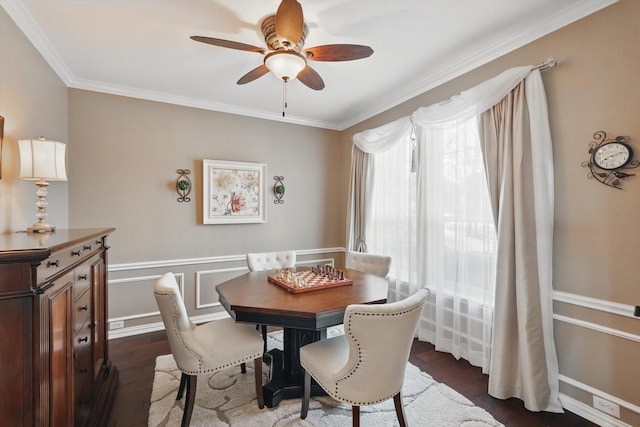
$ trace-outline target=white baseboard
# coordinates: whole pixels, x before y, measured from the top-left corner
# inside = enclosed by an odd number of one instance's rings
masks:
[[[602,427],[634,427],[629,424],[608,415],[584,403],[566,395],[560,393],[559,398],[564,409],[569,411]]]

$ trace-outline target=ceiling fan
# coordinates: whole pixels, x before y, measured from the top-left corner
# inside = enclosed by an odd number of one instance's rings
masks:
[[[318,73],[308,65],[307,61],[348,61],[369,57],[373,52],[372,48],[368,46],[349,44],[335,44],[318,46],[304,49],[304,43],[309,29],[304,22],[302,7],[297,0],[282,0],[275,15],[270,15],[262,21],[261,28],[267,47],[263,48],[229,40],[200,36],[190,36],[194,40],[200,42],[222,47],[264,54],[263,64],[248,72],[236,82],[240,85],[248,83],[266,74],[270,71],[279,78],[285,82],[298,78],[306,86],[315,90],[322,90],[325,86],[324,82]]]

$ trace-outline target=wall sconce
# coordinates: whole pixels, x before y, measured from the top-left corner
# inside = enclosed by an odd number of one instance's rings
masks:
[[[187,197],[191,190],[192,186],[191,181],[188,176],[191,172],[189,169],[178,169],[177,172],[180,175],[176,181],[176,190],[179,195],[177,199],[178,202],[189,202],[191,201],[190,197]]]
[[[27,228],[27,232],[41,233],[54,231],[55,227],[46,223],[47,214],[46,209],[47,203],[46,199],[47,193],[48,181],[66,181],[66,144],[59,142],[46,140],[42,137],[36,140],[19,140],[20,166],[20,178],[28,180],[35,180],[37,189],[36,193],[38,198],[37,203],[37,210],[36,217],[38,221],[31,226]]]
[[[274,204],[282,204],[285,202],[282,199],[284,195],[285,191],[285,187],[283,183],[284,177],[282,176],[274,176],[274,180],[276,181],[273,188],[273,192],[275,197]]]

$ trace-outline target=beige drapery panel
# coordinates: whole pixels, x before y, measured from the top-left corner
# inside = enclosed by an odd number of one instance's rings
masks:
[[[351,177],[350,182],[349,219],[349,226],[347,232],[348,251],[367,252],[366,240],[367,222],[367,213],[368,215],[371,194],[369,189],[372,184],[372,169],[370,155],[361,150],[354,144],[352,148]]]
[[[526,98],[545,97],[539,71],[534,71],[500,102],[480,115],[478,121],[498,239],[495,298],[489,394],[500,399],[515,397],[523,400],[527,409],[535,411],[563,412],[558,397],[558,368],[551,321],[551,260],[553,224],[553,175],[551,157],[551,148],[545,98],[542,109],[539,102],[532,103]]]
[[[386,151],[399,142],[407,138],[411,131],[411,125],[409,117],[405,117],[375,129],[367,130],[355,135],[353,139],[349,196],[347,218],[347,249],[351,251],[367,252],[367,241],[368,221],[372,200],[372,193],[371,189],[374,184],[374,163],[371,156]]]

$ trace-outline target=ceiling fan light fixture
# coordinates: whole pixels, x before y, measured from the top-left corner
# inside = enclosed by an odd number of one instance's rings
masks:
[[[300,71],[302,71],[306,66],[306,59],[301,55],[294,51],[284,50],[282,51],[275,51],[267,54],[264,60],[264,64],[279,80],[288,81],[295,79]]]

